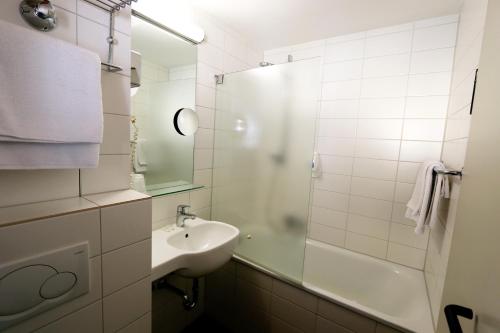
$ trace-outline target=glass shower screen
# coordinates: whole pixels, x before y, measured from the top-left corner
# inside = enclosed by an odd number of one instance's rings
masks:
[[[217,85],[214,153],[212,219],[236,225],[240,230],[240,243],[235,252],[241,257],[296,281],[301,281],[308,215],[311,178],[311,166],[313,154],[315,121],[318,104],[320,77],[320,59],[311,59],[284,64],[258,68],[225,75],[222,84]]]

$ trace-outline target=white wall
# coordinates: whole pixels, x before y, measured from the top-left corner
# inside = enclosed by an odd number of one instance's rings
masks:
[[[115,49],[114,62],[125,69],[122,73],[113,74],[102,72],[104,114],[104,141],[102,145],[99,165],[98,169],[81,169],[81,187],[80,188],[78,170],[8,171],[0,171],[0,207],[32,202],[78,196],[80,190],[84,194],[126,189],[129,183],[129,148],[130,78],[130,10],[122,10],[116,20],[115,32],[118,43]],[[98,53],[103,60],[107,59],[107,42],[109,19],[107,13],[80,0],[59,0],[55,2],[58,18],[58,25],[53,31],[45,33]],[[0,19],[23,26],[35,31],[25,23],[19,14],[19,0],[5,0],[0,2]]]
[[[427,159],[439,160],[444,132],[458,17],[454,15],[420,21],[302,44],[265,52],[265,60],[274,63],[285,63],[288,54],[292,54],[295,60],[317,56],[323,59],[323,82],[316,136],[316,149],[321,155],[323,176],[315,180],[308,237],[330,244],[413,267],[423,270],[428,240],[428,229],[424,235],[414,235],[414,223],[404,218],[405,205],[411,195],[417,171],[421,162]]]
[[[478,68],[486,16],[487,0],[466,0],[463,6],[460,17],[450,100],[447,117],[447,124],[445,138],[443,146],[442,159],[447,166],[454,169],[461,170],[464,166],[471,118],[470,111],[475,72],[475,68]],[[454,177],[451,186],[451,198],[442,202],[440,209],[440,222],[431,232],[425,266],[425,275],[434,321],[436,325],[440,314],[441,302],[452,236],[454,229],[461,183],[460,179]]]

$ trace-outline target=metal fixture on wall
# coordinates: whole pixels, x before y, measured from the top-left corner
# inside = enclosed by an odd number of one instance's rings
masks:
[[[23,19],[29,24],[33,27],[37,29],[45,32],[50,31],[56,27],[57,23],[57,19],[55,9],[51,2],[48,0],[23,0],[19,6],[20,13]]]
[[[21,15],[25,21],[33,27],[44,32],[50,31],[56,27],[57,21],[55,8],[49,0],[23,0],[19,7]],[[115,13],[126,7],[131,5],[132,2],[136,2],[139,0],[82,0],[92,5],[108,12],[110,16],[109,30],[109,34],[106,40],[108,44],[108,56],[106,62],[101,62],[103,69],[109,72],[116,72],[123,71],[121,67],[112,64],[113,60],[113,49],[117,41],[114,35]]]

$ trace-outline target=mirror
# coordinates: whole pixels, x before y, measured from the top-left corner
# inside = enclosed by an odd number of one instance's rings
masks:
[[[193,184],[194,135],[198,127],[198,118],[195,110],[195,98],[197,51],[196,46],[150,23],[145,19],[132,16],[131,93],[132,114],[131,133],[131,155],[133,167],[132,183],[135,190],[144,191],[153,196],[182,191],[200,187]]]
[[[195,111],[191,109],[186,108],[182,108],[176,112],[174,118],[173,123],[174,121],[174,127],[179,134],[185,136],[194,135],[198,127],[198,117]]]

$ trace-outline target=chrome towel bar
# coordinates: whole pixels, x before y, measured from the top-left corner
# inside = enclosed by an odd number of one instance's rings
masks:
[[[442,169],[434,169],[434,171],[436,174],[440,174],[452,176],[459,176],[461,179],[463,175],[463,174],[461,170],[459,171],[460,170]]]

